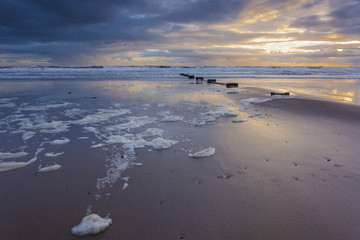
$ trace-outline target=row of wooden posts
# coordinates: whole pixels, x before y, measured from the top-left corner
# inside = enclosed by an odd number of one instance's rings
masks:
[[[236,88],[238,87],[238,83],[221,83],[216,81],[216,79],[206,79],[206,82],[209,84],[214,84],[225,85],[227,89],[228,88]],[[196,83],[201,83],[205,80],[204,79],[203,77],[191,75],[183,73],[180,73],[181,77],[182,76],[188,77],[188,79],[195,79],[196,81]],[[284,92],[280,93],[276,92],[271,92],[270,94],[271,96],[278,95],[285,95],[287,96],[291,94],[288,92]]]
[[[228,88],[236,88],[238,87],[238,83],[225,83],[217,82],[216,79],[206,79],[206,82],[209,84],[214,84],[225,85],[227,89]],[[199,83],[204,81],[204,79],[203,77],[191,75],[183,73],[180,73],[181,77],[182,76],[188,77],[188,79],[194,79]]]

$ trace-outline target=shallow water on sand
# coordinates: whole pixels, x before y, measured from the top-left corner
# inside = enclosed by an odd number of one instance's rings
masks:
[[[350,122],[326,117],[320,111],[312,116],[289,112],[278,107],[276,102],[294,100],[292,95],[271,97],[268,92],[272,89],[282,91],[292,87],[298,91],[296,96],[302,96],[301,83],[274,81],[261,86],[269,89],[256,88],[245,79],[239,80],[240,86],[234,92],[221,85],[194,84],[191,80],[175,77],[174,79],[155,81],[150,79],[125,81],[113,80],[1,80],[0,136],[3,140],[0,149],[0,190],[2,194],[0,228],[6,239],[72,239],[70,229],[79,223],[84,216],[93,213],[112,219],[113,224],[99,236],[108,239],[116,237],[127,239],[163,238],[216,239],[224,237],[230,239],[248,238],[253,239],[315,239],[332,237],[355,239],[360,214],[357,204],[359,200],[360,174],[357,157],[360,153],[356,146],[359,140],[359,118]],[[191,158],[197,153],[207,152],[201,158]],[[46,172],[38,171],[44,168],[53,170]],[[330,110],[335,108],[329,102]],[[20,225],[26,227],[18,231]],[[236,81],[229,77],[227,81]]]

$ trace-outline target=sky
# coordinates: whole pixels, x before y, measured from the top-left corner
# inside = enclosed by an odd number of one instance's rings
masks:
[[[0,0],[0,65],[20,66],[25,65],[101,65],[124,66],[149,65],[216,66],[327,66],[360,67],[360,0],[183,0]]]

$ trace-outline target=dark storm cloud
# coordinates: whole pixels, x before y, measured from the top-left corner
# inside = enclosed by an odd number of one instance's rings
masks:
[[[360,35],[360,0],[355,0],[351,1],[348,1],[336,2],[333,10],[330,15],[332,18],[331,25],[336,28],[340,30],[340,33],[355,34],[356,34]]]
[[[244,3],[244,1],[234,0],[229,1],[215,0],[182,1],[148,0],[131,0],[125,1],[107,0],[103,1],[87,0],[74,1],[68,0],[55,0],[51,1],[43,0],[1,0],[0,3],[0,38],[1,42],[6,43],[16,41],[37,41],[41,42],[56,41],[116,40],[147,40],[151,35],[147,35],[145,31],[151,28],[157,28],[165,25],[171,22],[177,23],[198,22],[220,22],[235,17],[237,13]]]
[[[180,1],[158,0],[79,0],[0,0],[0,53],[18,51],[31,54],[37,54],[56,59],[64,59],[66,55],[70,58],[74,55],[87,53],[93,54],[96,48],[123,42],[142,42],[157,43],[166,41],[164,33],[181,31],[183,23],[210,23],[226,21],[235,18],[247,0],[184,0]]]
[[[321,3],[323,0],[315,0],[313,1],[307,2],[302,5],[301,7],[305,9],[308,9],[313,7]]]
[[[360,35],[360,0],[354,0],[346,1],[334,0],[330,2],[330,12],[326,16],[320,15],[314,15],[296,19],[292,24],[293,27],[303,27],[308,28],[319,31],[327,31],[335,29],[337,33],[356,35]]]

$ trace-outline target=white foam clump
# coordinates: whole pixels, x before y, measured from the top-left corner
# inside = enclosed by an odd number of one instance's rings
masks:
[[[252,103],[260,103],[269,101],[273,100],[270,98],[250,98],[246,99],[243,99],[239,101],[239,103],[247,107],[251,107],[252,105]]]
[[[45,157],[56,157],[60,156],[64,154],[64,152],[55,153],[51,152],[49,153],[45,153]]]
[[[67,138],[65,137],[61,138],[63,139],[58,139],[50,142],[51,145],[60,145],[65,144],[71,141]]]
[[[164,130],[157,128],[148,128],[148,129],[138,134],[135,135],[139,138],[147,137],[160,136],[164,135],[163,134]]]
[[[164,118],[159,121],[163,122],[172,122],[181,121],[185,118],[183,116],[175,115],[168,115],[170,116],[165,116]]]
[[[9,152],[0,152],[0,159],[15,158],[23,157],[24,156],[28,155],[28,153],[24,152],[11,153]]]
[[[61,168],[61,165],[55,164],[55,165],[44,167],[39,169],[38,172],[43,172],[41,173],[45,172],[48,172],[57,170]]]
[[[125,183],[124,184],[122,190],[126,190],[124,189],[128,188],[129,184],[127,182]]]
[[[235,113],[227,110],[222,109],[212,112],[211,113],[216,117],[235,117],[238,115]]]
[[[84,217],[79,225],[76,226],[71,229],[72,234],[76,235],[77,236],[82,236],[92,234],[96,234],[102,231],[103,231],[112,224],[112,219],[108,218],[101,218],[99,215],[95,214],[91,214],[89,215]]]
[[[60,121],[53,121],[51,122],[45,122],[38,124],[34,126],[32,124],[28,124],[30,123],[24,125],[23,128],[28,129],[36,129],[40,130],[41,133],[51,133],[49,134],[64,132],[68,131],[68,129],[69,127],[67,123]]]
[[[138,139],[136,140],[130,140],[122,146],[123,148],[132,149],[141,148],[145,147],[145,146],[147,143],[147,141],[143,139]]]
[[[0,172],[3,172],[13,170],[24,167],[32,163],[38,159],[35,157],[30,160],[26,162],[13,162],[15,161],[9,162],[1,162],[0,165]]]
[[[92,132],[96,134],[98,132],[96,128],[92,127],[83,127],[84,130],[88,132]]]
[[[152,117],[144,116],[137,117],[131,116],[132,117],[128,117],[127,119],[129,122],[121,124],[114,126],[117,129],[131,129],[140,127],[147,124],[154,123],[157,119]]]
[[[116,109],[118,110],[112,109],[108,109],[106,110],[102,110],[94,114],[90,115],[87,116],[79,120],[69,121],[69,122],[73,124],[77,124],[82,125],[95,123],[108,120],[109,118],[122,115],[129,113],[131,113],[131,111],[127,109]]]
[[[60,124],[49,129],[41,129],[40,132],[43,133],[55,134],[56,133],[67,132],[69,127],[67,124],[61,123]]]
[[[30,139],[34,136],[36,135],[36,133],[31,131],[27,132],[26,132],[22,135],[22,139],[25,141],[29,140]]]
[[[140,139],[134,138],[136,137],[132,134],[126,134],[122,135],[113,135],[109,136],[107,140],[105,142],[108,144],[118,144],[116,143],[124,144],[123,147],[124,148],[128,149],[143,148],[147,142],[147,141],[141,138]]]
[[[104,146],[104,144],[102,143],[98,143],[100,144],[92,145],[91,148],[99,148]]]
[[[160,138],[162,137],[157,137],[159,138],[156,138],[146,144],[148,146],[150,146],[156,149],[165,149],[169,148],[175,144],[179,142],[177,141],[171,140]]]
[[[204,113],[199,114],[199,116],[191,121],[190,122],[191,125],[196,126],[202,126],[207,124],[211,124],[215,122],[216,118],[221,117],[235,117],[238,115],[235,113],[224,109],[220,109],[216,111],[211,111]]]
[[[115,144],[119,143],[122,144],[130,142],[131,140],[134,136],[133,134],[125,134],[123,135],[113,135],[109,136],[107,140],[105,142],[108,144]]]
[[[211,147],[208,148],[200,151],[199,151],[193,154],[189,154],[187,155],[194,158],[207,157],[211,156],[215,154],[215,148]]]

